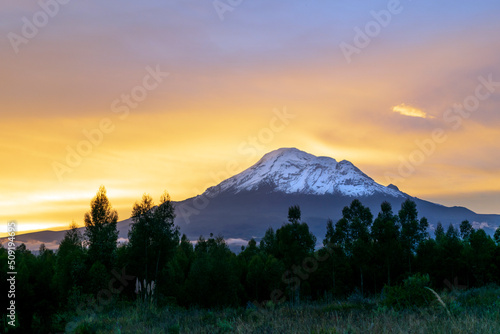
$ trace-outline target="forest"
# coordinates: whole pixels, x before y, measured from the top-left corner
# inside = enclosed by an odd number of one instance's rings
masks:
[[[497,309],[490,321],[498,321],[500,300],[500,229],[491,237],[481,229],[474,229],[470,221],[463,221],[445,228],[439,222],[430,234],[428,219],[419,217],[415,203],[408,198],[399,208],[392,208],[388,202],[381,203],[380,211],[375,215],[357,199],[342,210],[342,219],[325,221],[326,233],[323,240],[317,240],[302,217],[300,207],[292,203],[288,211],[283,213],[284,224],[276,230],[269,228],[258,242],[253,239],[237,254],[230,250],[222,235],[201,236],[196,240],[190,240],[174,225],[175,209],[167,192],[163,193],[157,205],[148,194],[134,204],[131,215],[133,222],[127,243],[117,243],[118,235],[116,227],[118,216],[107,197],[105,188],[101,187],[90,203],[90,209],[84,216],[85,232],[81,233],[74,222],[55,252],[42,245],[35,256],[24,244],[16,246],[16,327],[9,326],[6,313],[0,326],[5,333],[53,333],[62,332],[91,333],[142,332],[136,327],[122,328],[120,321],[136,320],[133,326],[146,326],[148,332],[189,332],[195,321],[210,327],[206,332],[236,332],[237,322],[247,320],[256,326],[245,332],[261,331],[269,320],[261,311],[282,312],[283,319],[290,310],[300,309],[310,319],[323,317],[315,311],[318,304],[328,314],[338,316],[357,308],[371,312],[402,312],[421,307],[441,307],[448,316],[465,311],[471,296],[463,297],[466,291],[492,291],[487,302]],[[3,244],[0,248],[1,281],[2,291],[8,291],[8,249]],[[457,294],[445,301],[444,292]],[[195,316],[197,320],[186,318],[186,314]],[[322,333],[337,332],[330,328]]]

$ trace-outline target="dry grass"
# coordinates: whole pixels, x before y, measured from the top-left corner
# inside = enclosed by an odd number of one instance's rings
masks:
[[[500,313],[498,308],[481,307],[464,309],[461,314],[453,315],[449,312],[445,312],[442,307],[397,311],[391,309],[378,307],[374,304],[360,304],[356,306],[352,304],[337,303],[333,305],[319,305],[283,306],[264,310],[250,309],[230,309],[217,311],[199,310],[166,309],[157,310],[132,307],[90,319],[81,319],[79,333],[256,333],[261,334],[274,333],[402,333],[500,333]]]
[[[500,286],[487,286],[481,288],[464,291],[455,290],[450,292],[439,294],[429,288],[436,299],[427,307],[403,309],[396,310],[376,299],[356,298],[324,304],[318,303],[304,304],[296,306],[288,305],[275,306],[270,302],[264,310],[253,307],[219,310],[182,309],[173,307],[157,308],[148,303],[129,304],[125,306],[111,308],[104,314],[77,319],[75,333],[192,333],[307,333],[316,334],[339,333],[485,333],[500,334]]]

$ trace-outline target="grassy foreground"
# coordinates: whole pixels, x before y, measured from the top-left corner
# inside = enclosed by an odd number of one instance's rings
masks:
[[[500,287],[487,287],[463,292],[452,292],[439,295],[441,300],[436,299],[427,307],[396,310],[383,305],[379,300],[352,297],[344,301],[295,305],[284,304],[279,306],[269,305],[262,310],[252,307],[212,311],[192,309],[188,310],[172,307],[161,309],[143,305],[133,305],[112,309],[102,314],[75,319],[71,327],[73,333],[260,333],[412,333],[500,333]]]

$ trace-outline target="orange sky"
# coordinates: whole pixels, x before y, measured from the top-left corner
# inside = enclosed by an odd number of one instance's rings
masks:
[[[21,1],[19,5],[2,4],[0,18],[0,60],[1,141],[0,206],[0,232],[6,231],[8,221],[17,220],[20,231],[68,226],[73,220],[80,225],[92,199],[101,184],[106,186],[111,203],[119,210],[120,219],[128,219],[133,203],[146,192],[157,199],[166,189],[175,201],[186,199],[254,164],[263,154],[280,147],[295,147],[313,154],[349,160],[378,182],[386,185],[392,182],[411,195],[443,204],[466,206],[478,213],[500,213],[500,84],[485,86],[483,80],[500,81],[499,4],[488,1],[469,5],[448,1],[438,4],[427,0],[417,3],[401,2],[403,10],[348,62],[338,45],[342,42],[354,44],[355,28],[374,20],[371,11],[385,10],[388,1],[378,1],[365,5],[290,2],[270,5],[261,0],[240,5],[221,20],[209,1],[205,6],[196,1],[106,4],[93,1],[60,5],[58,12],[16,51],[9,38],[13,32],[22,37],[23,17],[29,20],[42,9],[38,5]],[[407,173],[402,166],[422,156],[420,142],[432,150]],[[86,153],[68,166],[68,149]],[[460,113],[449,108],[464,103],[473,111]],[[276,112],[292,114],[286,121],[276,121]],[[92,132],[94,144],[87,146],[85,132]],[[440,131],[439,142],[432,138],[435,131]],[[489,95],[482,100],[473,97]]]

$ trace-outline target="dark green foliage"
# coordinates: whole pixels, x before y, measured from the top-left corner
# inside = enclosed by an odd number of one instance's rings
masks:
[[[445,235],[444,229],[441,222],[438,222],[435,231],[435,239],[438,243],[439,242],[443,239],[444,239]]]
[[[464,220],[460,225],[460,232],[461,238],[465,241],[469,239],[470,237],[474,232],[474,230],[472,226],[468,220]],[[500,230],[497,230],[498,233]]]
[[[498,247],[499,245],[500,247],[500,228],[497,228],[497,229],[494,234],[494,239]]]
[[[288,221],[291,223],[298,223],[301,219],[301,210],[299,206],[295,205],[295,206],[290,207],[288,213]]]
[[[180,305],[187,306],[187,301],[185,297],[188,293],[186,284],[185,283],[188,277],[190,269],[195,257],[193,246],[187,237],[183,234],[180,244],[177,248],[173,257],[163,269],[162,276],[165,277],[165,283],[159,286],[159,291],[164,296],[171,296],[175,298],[176,302]]]
[[[262,253],[260,253],[253,256],[249,262],[245,282],[246,289],[248,294],[247,298],[251,301],[257,301],[270,300],[270,298],[272,291],[280,287],[282,275],[285,271],[285,267],[283,263],[277,259],[273,255]]]
[[[435,299],[435,297],[430,290],[426,289],[429,285],[430,282],[429,275],[422,275],[418,273],[404,280],[403,285],[390,287],[386,286],[383,292],[383,299],[382,303],[386,306],[397,308],[397,309],[415,307],[420,307],[428,305]]]
[[[134,222],[129,233],[129,248],[130,272],[141,280],[145,278],[148,282],[162,280],[161,273],[166,264],[172,257],[179,242],[179,230],[174,224],[175,215],[173,206],[169,195],[165,191],[160,200],[160,204],[155,207],[152,198],[148,195],[144,195],[141,202],[136,202],[132,211],[132,218]]]
[[[316,244],[316,238],[309,230],[309,226],[305,223],[294,222],[292,223],[285,224],[276,231],[277,254],[279,259],[282,259],[286,267],[289,267],[293,265],[300,265],[305,258],[314,251],[314,248]]]
[[[480,286],[494,281],[499,279],[495,274],[497,271],[494,261],[495,247],[494,241],[483,230],[479,230],[472,234],[469,240],[470,244],[470,259],[472,275]]]
[[[418,213],[415,202],[407,199],[402,205],[398,214],[401,234],[401,243],[403,250],[408,260],[408,269],[411,274],[412,270],[412,260],[419,243],[426,239],[427,235],[428,222],[426,218],[423,218],[418,222]]]
[[[72,286],[82,286],[84,283],[84,278],[86,273],[85,260],[86,252],[83,246],[83,238],[77,227],[73,222],[60,244],[57,252],[56,271],[54,278],[54,282],[62,305],[65,305],[68,298],[68,294]]]
[[[230,250],[222,237],[217,237],[206,240],[202,237],[200,237],[195,247],[195,257],[186,283],[188,292],[186,296],[193,305],[198,305],[204,307],[213,307],[234,306],[238,305],[238,294],[239,286],[236,257]]]
[[[334,245],[341,248],[344,253],[356,268],[359,274],[359,282],[362,295],[364,292],[364,274],[367,269],[367,265],[370,261],[373,254],[370,230],[373,220],[373,216],[369,209],[363,206],[360,201],[356,199],[352,202],[350,206],[343,209],[343,216],[337,223],[334,229],[331,223],[327,227],[327,234],[324,242],[330,245]]]
[[[471,307],[480,306],[493,308],[498,310],[500,307],[500,287],[495,285],[489,285],[479,288],[473,288],[469,290],[465,291],[458,296],[457,301],[462,305],[466,307]]]
[[[106,289],[110,279],[106,268],[100,261],[96,261],[89,270],[88,275],[87,287],[87,291],[98,292]]]
[[[91,203],[91,211],[86,213],[84,219],[86,229],[85,234],[88,244],[88,259],[91,267],[96,261],[100,261],[109,272],[114,264],[116,253],[118,233],[117,228],[118,215],[116,210],[112,209],[111,205],[106,195],[106,189],[102,185]]]
[[[385,201],[381,206],[381,211],[373,224],[371,231],[373,242],[374,257],[381,268],[387,268],[386,284],[390,286],[391,284],[391,268],[393,269],[401,253],[400,238],[400,232],[398,222],[398,216],[393,214],[391,204]]]
[[[255,321],[255,331],[262,332],[274,330],[271,322],[264,323],[261,317],[267,314],[268,319],[279,316],[294,320],[298,314],[291,308],[307,301],[313,319],[323,319],[318,314],[327,313],[330,320],[332,313],[361,312],[372,314],[368,326],[377,316],[388,317],[396,309],[405,309],[403,313],[414,307],[437,306],[447,315],[457,315],[478,305],[492,314],[498,314],[499,301],[498,286],[478,287],[500,282],[500,229],[492,239],[482,230],[475,231],[469,221],[463,221],[458,229],[452,225],[445,229],[438,223],[433,240],[427,235],[428,221],[424,218],[419,219],[415,204],[410,199],[404,202],[398,214],[394,214],[390,203],[384,202],[375,220],[369,209],[356,200],[342,210],[342,218],[335,222],[328,220],[322,249],[315,249],[317,240],[303,221],[299,205],[288,209],[288,222],[275,231],[270,227],[258,244],[253,238],[237,255],[230,251],[222,236],[199,238],[195,247],[184,234],[179,241],[179,230],[174,224],[175,210],[167,194],[163,195],[158,207],[148,195],[134,205],[132,216],[134,221],[127,244],[116,246],[116,211],[111,208],[103,186],[91,203],[91,211],[85,215],[87,243],[74,223],[67,232],[56,253],[41,246],[37,257],[20,244],[16,250],[17,287],[16,296],[18,320],[23,324],[23,332],[62,332],[67,322],[79,317],[75,325],[79,332],[121,332],[151,329],[160,321],[158,330],[172,333],[185,332],[198,327],[169,316],[182,312],[178,306],[212,308],[212,312],[197,309],[186,311],[196,314],[196,321],[204,324],[209,332],[234,332],[248,329],[241,319]],[[156,284],[154,303],[138,304],[133,284],[122,287],[116,273],[122,271]],[[7,291],[6,276],[8,251],[0,246],[0,286]],[[88,302],[109,295],[110,281],[114,291],[106,307],[95,309]],[[119,322],[111,320],[119,309],[136,310]],[[379,304],[366,298],[373,294],[376,301],[382,290],[382,300]],[[324,307],[318,307],[308,301],[321,301],[329,304]],[[313,332],[314,322],[300,330]],[[443,289],[449,292],[446,300],[439,297]],[[477,325],[470,330],[480,332],[483,327]],[[129,327],[122,329],[121,324],[130,320]],[[285,332],[299,330],[289,326]],[[240,308],[231,310],[223,309],[228,306]],[[439,295],[425,288],[432,287]],[[410,275],[411,271],[424,274]],[[337,302],[341,297],[347,302]]]
[[[40,321],[37,325],[42,331],[49,331],[51,327],[51,316],[57,308],[57,296],[55,287],[53,283],[53,279],[56,265],[56,257],[53,251],[46,249],[44,244],[42,244],[39,250],[39,254],[36,259],[35,266],[31,268],[33,271],[34,277],[33,284],[36,297],[34,304],[35,316]]]
[[[270,254],[276,256],[278,255],[278,247],[276,239],[276,235],[273,229],[274,228],[269,228],[265,233],[264,237],[261,240],[259,245],[260,249],[268,254]]]

